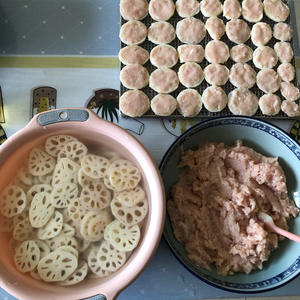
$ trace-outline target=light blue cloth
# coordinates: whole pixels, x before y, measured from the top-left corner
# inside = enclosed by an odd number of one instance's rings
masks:
[[[29,0],[25,1],[17,0],[0,0],[0,55],[8,54],[15,55],[117,55],[119,47],[119,28],[120,24],[119,5],[119,1],[113,0],[37,0]]]

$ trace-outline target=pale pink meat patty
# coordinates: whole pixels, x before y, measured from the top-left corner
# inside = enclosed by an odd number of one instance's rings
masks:
[[[282,65],[281,63],[277,69],[277,72],[282,80],[288,82],[293,81],[295,77],[295,68],[291,65],[293,64],[287,63],[283,63]]]
[[[186,17],[191,17],[199,13],[200,9],[200,4],[198,0],[177,0],[176,3],[176,10],[179,16],[183,18]]]
[[[212,40],[206,45],[205,50],[205,57],[209,63],[217,63],[221,64],[226,62],[228,59],[230,55],[229,54],[229,49],[227,45],[223,42],[222,41]]]
[[[221,0],[202,0],[200,3],[200,7],[202,14],[206,17],[212,17],[217,16],[222,13],[222,5],[220,1]]]
[[[223,110],[226,106],[228,101],[227,95],[226,94],[222,88],[217,86],[211,86],[207,88],[206,88],[204,92],[203,91],[202,100],[204,105],[207,110],[211,112],[219,112]]]
[[[229,93],[228,98],[228,106],[230,110],[234,115],[238,115],[253,116],[256,112],[258,108],[258,100],[257,96],[248,89],[244,88],[238,88]]]
[[[126,20],[141,20],[147,16],[148,14],[148,2],[145,0],[121,0],[120,3],[120,12],[122,17]]]
[[[178,71],[178,77],[181,84],[188,88],[195,87],[199,85],[200,85],[204,78],[203,70],[199,64],[192,62],[188,62],[186,63],[181,65]]]
[[[198,19],[197,19],[193,17],[189,17],[191,18],[186,18],[178,22],[176,26],[176,33],[179,40],[184,43],[195,44],[199,44],[204,38],[206,34],[206,31],[204,23]]]
[[[155,22],[151,24],[148,30],[148,39],[152,42],[156,44],[166,44],[170,43],[175,39],[176,35],[175,28],[171,24],[167,22],[162,21],[160,22]]]
[[[153,65],[157,67],[167,67],[171,68],[172,67],[177,63],[178,59],[178,54],[175,48],[169,45],[166,45],[162,44],[164,45],[159,45],[153,48],[150,53],[150,60],[152,64]]]
[[[278,42],[274,45],[274,49],[277,55],[280,62],[283,63],[290,63],[293,57],[293,51],[290,43],[286,42]]]
[[[149,4],[149,13],[152,18],[153,19],[157,21],[166,21],[170,19],[173,15],[175,11],[175,5],[173,1],[174,0],[151,0]]]
[[[289,9],[287,5],[285,4],[280,0],[264,0],[263,4],[264,6],[264,11],[267,16],[271,19],[276,22],[285,22],[289,15]]]
[[[299,89],[290,82],[281,82],[281,86],[280,90],[283,97],[287,100],[294,101],[298,100],[300,96],[300,92]]]
[[[284,42],[285,41],[290,41],[292,38],[292,30],[290,26],[290,25],[280,22],[282,23],[277,23],[274,25],[273,32],[274,37],[279,40]]]
[[[240,44],[231,48],[230,53],[231,59],[236,62],[239,63],[245,63],[253,59],[253,50],[248,46],[244,44]]]
[[[130,90],[126,92],[120,97],[119,106],[120,110],[126,115],[130,116],[131,117],[139,117],[146,113],[150,107],[149,100],[146,94],[139,90]]]
[[[261,46],[257,48],[256,48],[253,54],[253,62],[256,67],[260,69],[267,68],[274,68],[278,61],[278,57],[275,51],[271,48],[267,46]]]
[[[249,64],[245,63],[235,63],[230,70],[229,79],[232,84],[236,87],[245,88],[251,88],[255,85],[256,79],[256,73],[255,71]]]
[[[260,21],[263,17],[263,4],[261,0],[243,0],[242,5],[242,15],[244,19],[250,22],[255,23]]]
[[[281,81],[279,76],[277,72],[272,69],[262,69],[262,70],[258,72],[256,80],[257,81],[257,85],[263,92],[268,93],[274,93],[280,89],[280,85]]]
[[[128,65],[123,68],[120,73],[120,80],[121,82],[126,88],[131,89],[141,89],[148,85],[149,79],[149,74],[146,68],[138,64],[131,64],[133,65]]]
[[[300,106],[296,103],[293,101],[288,100],[284,100],[281,105],[281,110],[289,117],[296,117],[300,116]]]
[[[133,64],[145,64],[149,59],[149,55],[148,51],[141,47],[136,45],[130,45],[132,46],[127,46],[119,50],[119,58],[122,63],[126,65]]]
[[[147,35],[147,28],[142,22],[133,20],[131,20],[122,25],[122,26],[120,30],[120,38],[122,42],[128,45],[139,44],[143,42],[146,39]]]
[[[247,23],[243,20],[239,19],[235,19],[230,21],[226,23],[226,33],[229,39],[233,42],[237,44],[241,44],[246,42],[250,37],[250,28]]]
[[[172,114],[176,109],[177,105],[177,103],[176,99],[172,96],[168,94],[157,94],[151,101],[151,108],[156,115],[163,116],[168,116]]]
[[[265,45],[271,40],[272,36],[272,30],[269,24],[262,22],[260,22],[253,25],[251,32],[251,37],[253,44],[257,46],[261,46]]]
[[[238,19],[241,15],[241,11],[242,11],[240,3],[238,0],[225,0],[224,4],[223,5],[223,14],[225,18],[229,20],[234,19]]]
[[[149,86],[154,90],[159,93],[170,93],[174,91],[178,88],[179,82],[179,80],[176,72],[171,69],[165,67],[157,69],[151,73],[149,81]]]
[[[192,117],[198,114],[200,111],[202,107],[202,102],[200,94],[195,90],[193,89],[187,89],[180,92],[177,97],[178,109],[179,112],[185,117]]]
[[[216,17],[209,17],[211,18],[207,19],[205,26],[209,34],[212,38],[213,39],[219,40],[225,33],[225,27],[224,22],[220,19]]]
[[[264,94],[259,100],[259,106],[261,110],[264,115],[272,116],[276,115],[280,112],[281,106],[281,101],[279,97],[277,95],[273,94]]]
[[[238,141],[233,145],[209,142],[199,145],[198,149],[183,152],[178,167],[182,168],[178,182],[173,185],[171,189],[170,198],[167,202],[167,209],[171,222],[175,238],[184,246],[188,258],[199,266],[211,271],[211,264],[215,265],[218,273],[224,276],[240,272],[249,273],[263,268],[263,262],[269,259],[271,251],[277,248],[280,237],[276,234],[269,231],[258,217],[258,212],[265,212],[272,217],[276,225],[288,231],[288,220],[298,215],[299,211],[287,194],[286,178],[277,158],[264,156],[249,147],[243,146],[242,141]]]
[[[219,86],[225,85],[229,78],[229,71],[227,67],[223,65],[219,64],[209,64],[206,68],[205,66],[204,73],[205,79],[209,84]]]
[[[181,63],[186,62],[197,62],[199,63],[203,61],[205,53],[203,47],[200,45],[179,45],[177,51],[178,49],[179,58]]]

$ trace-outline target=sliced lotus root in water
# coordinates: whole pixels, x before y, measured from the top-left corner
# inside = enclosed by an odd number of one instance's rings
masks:
[[[121,192],[116,195],[117,200],[123,205],[128,207],[132,207],[136,205],[141,201],[143,201],[146,197],[144,190],[139,186],[134,187],[136,188],[130,190],[126,190]]]
[[[67,135],[57,135],[55,136],[51,136],[48,138],[47,139],[45,143],[45,149],[47,153],[55,157],[57,157],[58,153],[64,148],[64,146],[70,142],[78,140],[75,137]]]
[[[14,261],[17,269],[21,272],[29,272],[33,270],[38,264],[40,260],[40,251],[36,243],[32,240],[28,240],[23,242],[16,248],[14,257]]]
[[[52,251],[60,247],[65,246],[70,246],[76,249],[78,248],[78,243],[75,237],[68,236],[61,234],[49,240],[46,240],[46,242]]]
[[[27,240],[32,239],[34,235],[34,231],[28,218],[27,218],[17,223],[14,227],[13,234],[13,238],[18,241],[23,241]]]
[[[103,210],[101,211],[92,211],[88,212],[84,218],[82,219],[80,227],[80,233],[83,238],[84,239],[92,242],[99,241],[103,239],[105,227],[114,219],[108,210]]]
[[[109,150],[103,152],[101,152],[101,156],[105,157],[106,158],[111,162],[112,162],[116,160],[121,159],[121,158],[120,154]]]
[[[80,168],[78,164],[67,158],[63,158],[58,161],[54,170],[52,182],[52,186],[54,186],[63,182],[67,182],[76,183],[77,185],[78,177],[78,172]]]
[[[33,176],[33,185],[39,184],[44,183],[40,181],[39,176]],[[52,177],[52,173],[48,174],[43,176],[47,176],[51,174]]]
[[[60,249],[60,250],[68,252],[76,256],[77,258],[78,256],[78,250],[71,246],[65,245],[67,246],[61,246],[54,250]]]
[[[85,174],[83,170],[81,168],[78,172],[78,182],[81,187],[87,186],[91,184],[95,184],[99,183],[101,179],[96,179],[89,176]]]
[[[139,201],[135,206],[129,207],[124,205],[116,198],[114,198],[111,202],[111,209],[112,213],[115,217],[117,219],[121,222],[127,226],[131,226],[139,223],[144,220],[145,216],[147,215],[148,209],[148,203],[145,197],[143,200]]]
[[[36,239],[34,240],[38,247],[40,251],[40,259],[41,259],[50,253],[51,249],[50,248],[47,244],[46,242],[41,240]]]
[[[10,185],[14,185],[20,187],[26,194],[29,188],[29,186],[25,184],[17,177],[15,177],[10,183]]]
[[[86,276],[88,271],[88,267],[87,263],[83,260],[81,260],[78,262],[78,266],[76,270],[68,277],[63,281],[59,282],[58,284],[62,286],[67,286],[74,285],[84,280]]]
[[[55,210],[55,208],[52,204],[52,199],[50,194],[46,192],[42,192],[35,194],[35,195],[32,200],[31,203],[29,211],[29,217],[32,227],[38,228],[42,227],[47,224],[47,223],[52,216]]]
[[[92,273],[101,278],[104,277],[108,276],[111,272],[102,268],[100,265],[99,259],[98,257],[99,247],[92,246],[89,250],[88,248],[88,253],[87,260],[88,266]]]
[[[39,183],[51,185],[53,174],[54,173],[51,173],[41,176],[36,177]]]
[[[46,192],[50,194],[52,191],[52,186],[48,184],[37,184],[35,185],[34,185],[28,190],[26,194],[27,196],[27,201],[30,203],[35,195],[38,193],[42,192]]]
[[[111,199],[111,192],[105,187],[104,183],[100,182],[96,184],[90,184],[90,185],[83,188],[80,195],[80,199],[82,200],[82,205],[87,208],[85,209],[92,210],[101,210],[109,206]]]
[[[129,161],[122,159],[112,162],[112,163],[107,172],[111,184],[114,188],[114,189],[118,191],[122,191],[128,189],[132,189],[136,187],[140,181],[141,179],[141,174],[138,168],[135,166]]]
[[[60,234],[63,226],[63,216],[59,211],[55,211],[53,215],[46,225],[38,229],[37,233],[37,237],[42,240],[50,239]]]
[[[113,217],[109,208],[108,208],[96,213],[98,214],[93,218],[91,220],[88,224],[88,235],[94,236],[93,235],[97,236],[101,232],[102,239],[104,235],[104,230],[107,225],[112,222],[114,218]],[[104,229],[102,229],[102,226],[104,226]]]
[[[78,238],[77,240],[78,244],[78,251],[81,253],[87,250],[88,248],[91,244],[91,242],[87,241],[82,238]]]
[[[64,208],[60,210],[62,212],[64,221],[64,224],[70,225],[71,227],[75,228],[75,225],[79,224],[77,223],[76,223],[71,219],[68,211],[68,207]]]
[[[135,225],[130,227],[126,226],[117,220],[116,220],[110,225],[108,234],[110,238],[109,241],[117,250],[122,251],[132,251],[137,246],[140,239],[140,229],[138,225]]]
[[[8,246],[9,244],[9,249],[12,253],[16,253],[15,252],[18,246],[20,246],[22,242],[18,241],[13,238],[12,237],[9,241]]]
[[[39,274],[37,268],[36,268],[30,272],[29,273],[31,277],[37,280],[42,280],[42,279]]]
[[[65,222],[62,226],[61,234],[64,235],[72,237],[75,236],[75,228],[72,226],[66,223]]]
[[[105,270],[113,272],[117,271],[124,264],[126,260],[126,253],[118,250],[110,243],[108,241],[104,240],[101,244],[101,245],[98,252],[98,260],[101,267]]]
[[[0,232],[12,232],[14,227],[14,223],[13,220],[15,219],[5,217],[5,216],[0,215]]]
[[[25,208],[26,206],[26,195],[24,191],[19,187],[15,185],[8,185],[3,191],[0,196],[0,201],[1,209],[0,207],[1,214],[8,218],[10,218],[21,213]]]
[[[104,183],[107,188],[114,191],[116,190],[114,186],[113,187],[110,181],[109,176],[106,174],[104,177]]]
[[[86,146],[82,143],[78,141],[72,141],[68,143],[67,143],[58,154],[57,159],[66,158],[68,158],[79,164],[84,156],[87,154],[88,150]]]
[[[96,279],[101,278],[101,277],[97,275],[92,272],[90,272],[88,271],[87,279],[88,278]],[[104,270],[102,271],[105,272],[110,273],[108,271]],[[103,277],[107,276],[110,274],[102,276]]]
[[[79,190],[77,184],[69,182],[63,182],[54,186],[52,192],[51,191],[52,202],[53,206],[57,208],[64,208],[68,206],[71,200],[72,200],[78,197]]]
[[[110,227],[114,222],[113,220],[112,222],[108,224],[105,228],[104,233],[104,240],[109,241],[110,240],[109,233]]]
[[[33,176],[29,171],[27,166],[23,166],[25,167],[22,167],[20,171],[18,172],[17,177],[23,184],[30,186],[33,184]]]
[[[13,227],[14,226],[18,223],[26,219],[29,219],[29,208],[28,206],[22,211],[23,212],[17,215],[12,218],[13,223]]]
[[[39,274],[43,281],[50,282],[63,281],[71,274],[76,270],[78,264],[77,257],[69,252],[58,249],[50,253],[40,260],[37,267]]]
[[[68,212],[69,216],[75,223],[80,224],[81,221],[84,217],[88,211],[87,208],[82,205],[82,200],[79,198],[72,200],[68,206]]]
[[[103,178],[105,175],[110,165],[110,164],[109,160],[102,156],[98,156],[93,154],[88,154],[83,157],[81,161],[81,167],[84,173],[90,177],[96,179]]]
[[[88,261],[88,256],[90,253],[91,249],[96,247],[96,245],[99,249],[99,247],[100,246],[95,243],[90,243],[89,247],[84,251],[82,252],[80,252],[80,258],[86,261],[87,263]]]
[[[28,165],[28,169],[31,174],[35,176],[42,176],[51,173],[54,169],[56,164],[56,160],[50,155],[44,151],[38,148],[34,148],[30,153],[29,156]]]

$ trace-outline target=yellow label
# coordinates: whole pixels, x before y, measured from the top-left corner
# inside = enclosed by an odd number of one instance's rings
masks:
[[[2,124],[5,120],[4,119],[4,114],[1,104],[1,99],[0,101],[0,121]]]
[[[39,100],[38,111],[38,113],[43,112],[49,110],[50,110],[49,102],[49,98],[45,97],[41,97]]]

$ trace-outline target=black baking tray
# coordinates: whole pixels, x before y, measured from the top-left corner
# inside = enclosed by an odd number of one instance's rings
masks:
[[[295,41],[298,41],[295,37],[296,33],[295,30],[296,26],[292,26],[292,15],[293,3],[287,0],[281,0],[290,7],[290,14],[288,18],[285,22],[289,24],[294,30],[291,44],[294,52],[294,56],[291,63],[296,69],[295,52],[296,48]],[[199,114],[193,117],[209,118],[212,117],[233,115],[227,106],[220,112],[214,113],[210,112],[203,106]],[[285,119],[289,120],[300,119],[300,117],[289,117],[281,111],[275,116],[269,116],[263,115],[259,108],[253,117],[267,119]],[[165,117],[155,115],[150,109],[142,116],[148,118],[185,118],[176,110],[172,115]],[[147,39],[139,45],[150,53],[153,48],[158,45],[151,42]],[[147,85],[145,88],[141,89],[149,98],[150,100],[159,93],[157,93]],[[183,19],[175,11],[174,15],[167,21],[171,23],[176,30],[176,23]],[[205,89],[211,85],[204,80],[202,83],[193,89],[197,90],[202,95]],[[225,85],[221,86],[227,95],[236,88],[228,81]],[[256,84],[250,89],[258,98],[266,94],[260,90]],[[220,40],[227,44],[230,50],[236,44],[229,40],[225,33]],[[152,23],[157,22],[148,15],[141,22],[145,24],[149,28]],[[212,40],[208,32],[200,44],[205,50],[205,46]],[[170,94],[176,98],[179,93],[186,88],[180,82],[178,88]],[[169,45],[173,46],[176,50],[181,45],[185,45],[176,37]],[[270,19],[264,14],[263,18],[260,22],[268,23],[273,28],[276,23]],[[148,71],[150,75],[156,68],[149,61],[144,66]],[[252,42],[251,37],[244,43],[254,50],[257,48]],[[195,17],[205,23],[208,18],[203,16],[200,11]],[[234,62],[230,57],[224,65],[230,70]],[[277,40],[273,37],[266,46],[273,48]],[[129,90],[120,83],[120,96]],[[205,58],[199,65],[204,69],[209,63]],[[252,60],[247,63],[258,73],[260,69],[256,68]],[[182,63],[178,62],[172,69],[177,72]],[[222,19],[225,25],[229,21],[221,14],[218,18]],[[298,86],[297,74],[292,82],[296,86]],[[275,93],[283,101],[284,99],[279,90]],[[245,20],[251,29],[255,23],[251,23]],[[121,17],[121,27],[125,22],[128,22]],[[128,46],[122,42],[121,42],[121,48]],[[279,60],[277,64],[274,68],[276,70],[280,64]],[[126,65],[120,63],[120,70]],[[127,116],[120,111],[121,116],[126,118]],[[300,100],[296,101],[299,105]],[[239,0],[241,4],[243,0]]]

